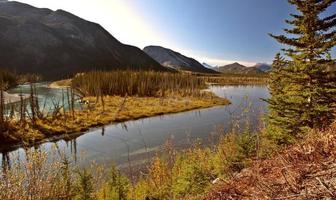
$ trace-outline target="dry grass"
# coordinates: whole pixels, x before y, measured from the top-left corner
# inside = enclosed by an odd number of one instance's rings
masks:
[[[66,80],[61,80],[53,82],[50,84],[49,85],[50,88],[57,88],[55,89],[59,88],[70,87],[71,85],[71,83],[72,79],[64,79]]]
[[[208,76],[202,77],[206,82],[211,84],[226,85],[266,85],[268,80],[268,75],[257,75],[253,76],[245,75],[222,75],[218,76]]]
[[[24,157],[17,156],[9,166],[5,165],[0,171],[0,200],[46,200],[53,199],[57,200],[84,199],[95,199],[94,191],[98,190],[103,182],[104,168],[93,163],[84,170],[77,167],[72,164],[72,160],[66,157],[64,153],[57,148],[54,151],[47,153],[41,150],[26,151]]]
[[[64,116],[61,111],[57,116],[52,117],[50,116],[42,120],[37,120],[35,127],[29,121],[24,125],[20,125],[19,122],[12,121],[10,127],[13,127],[11,131],[12,133],[7,135],[8,142],[16,143],[22,141],[30,143],[34,141],[38,141],[48,137],[63,134],[68,134],[85,131],[92,127],[108,124],[115,122],[120,122],[159,115],[186,111],[196,109],[206,108],[215,106],[226,105],[230,101],[216,96],[211,93],[204,92],[199,96],[191,96],[183,97],[179,95],[173,95],[164,98],[154,97],[140,97],[132,96],[128,97],[112,96],[104,96],[104,107],[99,99],[97,103],[95,97],[86,97],[85,99],[90,102],[88,106],[87,104],[82,110],[75,110],[74,118],[71,113],[68,113]]]
[[[336,171],[336,126],[334,125],[328,130],[321,132],[315,132],[310,134],[300,142],[276,154],[273,158],[261,160],[255,160],[252,167],[248,168],[237,174],[227,182],[218,185],[205,199],[209,200],[230,199],[336,199],[336,179],[335,175]]]
[[[72,81],[72,87],[85,96],[116,95],[123,96],[127,95],[132,96],[142,96],[147,97],[160,96],[166,96],[166,93],[174,92],[175,93],[182,93],[190,95],[198,94],[201,89],[205,89],[206,87],[204,80],[200,79],[196,76],[188,74],[147,71],[95,71],[75,76]]]

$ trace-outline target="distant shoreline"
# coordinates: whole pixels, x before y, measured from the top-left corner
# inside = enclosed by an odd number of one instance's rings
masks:
[[[71,86],[71,83],[72,79],[66,79],[62,80],[56,81],[50,83],[48,86],[49,88],[58,89],[67,88]]]
[[[21,94],[15,93],[17,94],[11,94],[7,92],[4,91],[3,93],[4,97],[4,101],[5,105],[16,103],[20,102],[21,100],[21,96],[20,96]],[[22,94],[22,99],[25,100],[29,98],[29,95],[23,94]]]

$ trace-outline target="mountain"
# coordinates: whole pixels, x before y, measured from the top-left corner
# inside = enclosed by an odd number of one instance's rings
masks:
[[[236,62],[235,63],[219,67],[216,68],[216,71],[227,74],[260,74],[265,73],[259,69],[258,69],[255,67],[247,67]]]
[[[195,59],[187,57],[181,54],[170,49],[158,46],[148,46],[143,49],[144,53],[145,52],[154,59],[162,65],[171,68],[179,70],[183,70],[195,72],[206,73],[218,73],[213,70],[209,69],[205,67],[197,61]]]
[[[100,69],[137,69],[168,70],[138,48],[131,46],[122,44],[103,28],[98,24],[87,21],[65,11],[61,10],[40,9],[29,5],[17,2],[0,0],[0,61],[1,59],[0,67],[12,69],[19,73],[39,73],[47,79],[55,79],[67,76],[82,71]]]
[[[270,65],[266,63],[258,63],[253,67],[255,67],[260,70],[264,72],[267,72],[271,70],[271,65]]]
[[[202,65],[207,68],[212,69],[215,67],[213,66],[208,64],[204,62],[203,61]]]

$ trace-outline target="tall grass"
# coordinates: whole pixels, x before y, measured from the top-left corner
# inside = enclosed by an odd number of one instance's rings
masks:
[[[100,200],[115,199],[131,200],[158,199],[200,199],[204,193],[208,192],[215,180],[223,181],[233,173],[238,171],[248,165],[250,157],[256,155],[257,150],[256,145],[257,141],[248,133],[241,135],[232,133],[221,138],[218,146],[210,147],[203,147],[201,143],[197,140],[189,149],[182,151],[178,151],[174,146],[174,141],[167,141],[163,153],[154,157],[146,170],[139,173],[137,181],[133,182],[120,172],[117,168],[112,167],[108,172],[96,165],[81,169],[76,166],[72,165],[70,160],[63,155],[59,156],[53,153],[49,154],[39,150],[27,153],[26,159],[14,160],[10,167],[5,163],[3,168],[0,172],[0,199],[4,200],[39,199],[96,199]]]
[[[205,76],[201,77],[202,79],[208,83],[216,84],[221,85],[266,85],[268,80],[268,76],[267,74],[263,75],[245,75],[225,74],[221,74],[223,75],[213,76]]]
[[[13,73],[9,71],[4,69],[0,69],[0,81],[2,86],[6,86],[4,88],[5,90],[11,87],[16,85],[17,83],[17,76]]]
[[[72,86],[83,94],[89,96],[112,95],[124,96],[126,95],[133,96],[131,95],[144,96],[165,96],[167,93],[176,92],[183,94],[191,94],[196,93],[201,89],[206,87],[204,80],[200,79],[195,76],[187,74],[146,71],[112,71],[110,72],[96,71],[78,75],[72,80]]]
[[[166,143],[164,150],[161,154],[152,159],[147,171],[142,172],[136,182],[131,181],[114,166],[108,172],[94,165],[84,169],[71,165],[71,161],[63,155],[52,160],[46,153],[40,151],[28,152],[25,160],[14,160],[10,167],[5,163],[3,168],[0,172],[0,199],[4,200],[39,199],[86,199],[111,200],[118,199],[127,200],[184,199],[189,200],[204,199],[204,195],[214,188],[224,186],[229,183],[228,189],[225,187],[223,191],[228,193],[240,191],[244,193],[233,193],[239,197],[246,192],[246,186],[250,189],[256,189],[254,195],[272,196],[277,197],[278,193],[290,197],[293,192],[297,195],[314,197],[327,194],[334,197],[334,187],[329,187],[329,183],[316,179],[323,183],[302,184],[302,180],[323,176],[329,176],[333,179],[334,169],[332,156],[335,152],[335,128],[322,132],[312,132],[306,136],[303,141],[278,154],[282,146],[278,146],[264,131],[257,134],[247,132],[240,134],[232,132],[226,135],[219,132],[220,139],[217,145],[210,147],[205,147],[197,140],[190,148],[179,152],[174,146],[174,141],[170,140]],[[268,170],[254,175],[256,169],[248,171],[251,175],[246,177],[236,174],[247,166]],[[254,185],[254,180],[260,183],[265,179],[267,184]],[[235,185],[235,179],[244,179]],[[293,185],[302,193],[295,193],[298,190],[293,190]],[[261,166],[254,163],[262,161]],[[315,167],[310,171],[312,162]],[[261,179],[255,180],[255,176],[261,177]],[[297,178],[287,179],[292,176]],[[221,194],[213,193],[218,196]],[[276,156],[276,159],[270,157]]]

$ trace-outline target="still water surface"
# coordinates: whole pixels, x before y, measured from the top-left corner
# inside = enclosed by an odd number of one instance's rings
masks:
[[[135,164],[139,164],[158,151],[169,138],[173,140],[177,148],[187,148],[196,139],[202,139],[206,145],[216,142],[211,136],[219,129],[227,132],[232,129],[233,123],[240,121],[240,127],[244,128],[248,121],[248,126],[253,130],[257,129],[260,123],[260,118],[264,115],[267,110],[267,104],[260,99],[269,97],[268,89],[263,86],[212,86],[208,89],[219,96],[228,98],[232,103],[231,105],[167,115],[153,117],[116,124],[108,125],[104,127],[96,128],[86,132],[75,139],[68,141],[62,140],[55,142],[49,142],[42,144],[39,148],[48,151],[54,151],[55,144],[64,152],[75,159],[81,165],[86,165],[94,161],[103,164],[109,165],[114,162],[121,167],[127,165],[129,159]],[[62,90],[46,88],[45,84],[38,85],[38,93],[42,103],[45,99],[49,99],[53,101],[59,101],[62,96]],[[18,149],[7,154],[7,158],[12,158],[17,156],[24,157],[24,149]],[[22,91],[25,86],[20,86],[21,88],[14,89],[12,92]],[[49,105],[53,104],[49,101]]]

